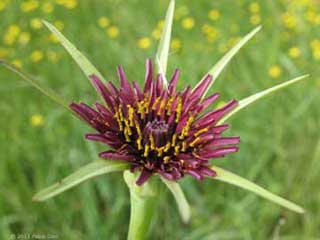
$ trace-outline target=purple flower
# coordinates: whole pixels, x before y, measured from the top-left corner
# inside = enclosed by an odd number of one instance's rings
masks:
[[[70,108],[98,132],[85,135],[87,139],[104,143],[108,145],[113,149],[98,154],[102,158],[129,162],[132,171],[140,171],[141,173],[137,181],[138,186],[142,184],[156,173],[169,180],[177,180],[188,174],[201,181],[205,176],[214,176],[215,172],[209,168],[209,159],[222,157],[238,150],[239,137],[223,137],[222,133],[230,126],[226,124],[217,125],[219,120],[238,105],[237,100],[232,100],[220,108],[204,113],[207,108],[219,98],[218,92],[204,99],[203,95],[212,80],[212,76],[208,74],[204,77],[199,85],[193,89],[188,85],[183,91],[177,91],[176,87],[180,72],[176,69],[167,87],[163,85],[163,76],[159,73],[154,80],[153,68],[151,60],[147,60],[146,67],[145,85],[143,91],[136,82],[129,83],[122,67],[118,67],[118,74],[121,84],[120,90],[116,88],[110,81],[105,84],[94,74],[90,78],[98,93],[103,97],[105,104],[96,103],[94,109],[83,103],[78,104],[74,103],[70,104]]]

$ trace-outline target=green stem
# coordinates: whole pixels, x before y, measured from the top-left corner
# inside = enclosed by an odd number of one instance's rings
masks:
[[[124,171],[124,178],[126,183],[129,188],[130,192],[131,207],[130,220],[128,235],[127,239],[130,240],[138,240],[136,239],[142,240],[147,239],[148,232],[154,212],[156,200],[157,193],[154,181],[150,180],[142,186],[137,186],[135,182],[137,177],[137,176],[129,171]]]

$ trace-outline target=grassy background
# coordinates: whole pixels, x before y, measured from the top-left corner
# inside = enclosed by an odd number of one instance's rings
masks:
[[[302,216],[285,210],[252,194],[222,183],[208,180],[199,183],[189,177],[184,179],[181,183],[192,206],[193,218],[189,225],[182,225],[172,196],[168,193],[162,196],[149,239],[303,239],[320,239],[320,186],[319,88],[320,32],[320,15],[317,1],[305,0],[252,1],[246,0],[202,1],[178,0],[173,33],[176,42],[170,54],[169,74],[178,66],[182,71],[180,85],[195,84],[235,41],[259,24],[264,26],[263,30],[244,48],[223,73],[211,90],[223,93],[223,100],[241,98],[304,73],[311,73],[311,78],[252,106],[231,119],[232,127],[228,134],[241,135],[240,153],[215,161],[217,165],[222,166],[302,205],[308,212]],[[81,166],[95,159],[101,146],[85,141],[83,137],[90,129],[4,68],[0,68],[0,75],[0,239],[9,239],[14,234],[42,233],[57,236],[61,239],[125,239],[129,220],[129,203],[128,192],[120,174],[99,177],[44,203],[32,203],[31,198],[36,191],[62,178]],[[8,59],[39,77],[39,81],[55,89],[69,101],[83,101],[92,103],[98,98],[90,84],[76,65],[59,44],[52,41],[47,30],[36,24],[38,18],[43,18],[60,26],[67,37],[87,55],[108,79],[112,79],[117,83],[115,68],[119,64],[123,64],[130,79],[137,79],[142,85],[145,58],[154,56],[157,45],[156,34],[151,35],[164,15],[168,1],[125,0],[59,1],[18,1],[0,0],[0,57]],[[111,21],[108,27],[99,26],[98,19],[104,16]],[[31,121],[33,115],[42,115],[43,123],[33,125]],[[113,25],[120,31],[117,36],[109,36],[114,29]]]

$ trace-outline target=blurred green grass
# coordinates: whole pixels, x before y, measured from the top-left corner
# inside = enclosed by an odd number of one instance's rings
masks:
[[[256,182],[274,192],[302,205],[308,212],[302,216],[292,213],[242,190],[209,180],[199,183],[188,177],[181,182],[192,205],[193,217],[190,225],[182,225],[173,199],[169,193],[163,196],[153,224],[151,239],[320,239],[320,194],[318,190],[320,182],[319,94],[320,26],[319,2],[310,0],[244,1],[200,1],[182,0],[177,2],[173,34],[175,43],[170,54],[168,74],[178,67],[182,70],[180,87],[186,84],[194,85],[237,39],[259,24],[263,24],[263,30],[241,52],[230,64],[211,90],[223,92],[223,100],[245,97],[260,90],[305,73],[311,73],[311,78],[253,106],[233,118],[230,134],[240,135],[242,140],[240,152],[214,163]],[[5,69],[0,70],[0,99],[1,123],[0,142],[0,239],[7,239],[14,233],[46,233],[59,235],[61,239],[125,239],[129,215],[129,195],[120,175],[101,176],[44,203],[31,203],[32,195],[38,190],[62,178],[81,166],[97,158],[97,152],[102,147],[85,141],[83,135],[90,130],[63,109],[57,106]],[[79,1],[18,1],[0,0],[0,56],[20,65],[34,75],[38,76],[41,82],[55,89],[69,101],[84,101],[92,103],[98,98],[91,86],[76,65],[59,44],[54,42],[46,29],[38,25],[38,19],[44,18],[60,27],[67,37],[81,49],[106,77],[117,83],[115,67],[121,63],[132,80],[136,79],[142,84],[144,73],[144,60],[155,55],[157,44],[156,36],[159,22],[163,17],[168,1],[107,0]],[[101,28],[98,20],[102,17],[107,17],[111,25]],[[31,118],[39,114],[44,122],[32,123]],[[277,235],[280,219],[286,219]],[[107,20],[99,21],[106,25]]]

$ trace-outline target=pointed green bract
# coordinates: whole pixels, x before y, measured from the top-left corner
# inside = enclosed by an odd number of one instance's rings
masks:
[[[122,162],[107,160],[98,160],[83,167],[78,170],[72,174],[58,182],[40,191],[33,196],[33,201],[43,201],[55,196],[91,178],[108,173],[114,172],[121,171],[128,169],[128,164]]]
[[[212,85],[218,77],[222,71],[227,65],[230,61],[241,48],[261,29],[261,26],[259,26],[250,32],[245,36],[230,50],[212,67],[208,73],[208,74],[212,75],[213,78],[211,83],[207,88],[205,92],[202,97],[203,99],[207,93]],[[201,81],[200,81],[195,88],[200,84],[201,84]]]
[[[172,27],[173,18],[174,14],[175,0],[171,0],[167,10],[163,29],[158,48],[156,55],[156,60],[158,68],[158,73],[160,73],[165,77],[166,72],[167,68],[168,56],[169,54],[171,37]]]
[[[7,61],[3,60],[0,59],[0,65],[2,65],[4,66],[18,75],[29,84],[33,86],[33,87],[37,89],[42,93],[48,97],[56,103],[62,106],[68,110],[72,112],[70,108],[69,109],[69,105],[61,96],[51,89],[43,86],[33,77],[32,76],[21,69],[17,67],[12,64],[8,63]]]
[[[239,101],[239,102],[238,106],[234,108],[231,112],[226,115],[221,119],[219,120],[218,125],[221,124],[231,117],[233,115],[239,111],[245,108],[249,105],[260,99],[269,95],[275,92],[291,85],[292,84],[296,83],[308,77],[310,75],[304,75],[293,79],[277,85],[273,87],[266,89],[260,92],[243,99]]]
[[[252,192],[277,204],[293,211],[301,214],[305,212],[304,209],[297,205],[268,191],[254,183],[239,176],[235,174],[221,168],[215,166],[211,166],[211,169],[215,171],[217,175],[212,178],[218,180],[219,180],[239,187]]]
[[[43,22],[45,25],[60,42],[63,46],[76,62],[84,73],[88,77],[94,74],[95,75],[99,77],[100,79],[104,80],[103,76],[101,74],[85,56],[67,39],[58,29],[48,22],[43,20]]]
[[[190,219],[191,215],[191,211],[190,206],[180,186],[177,182],[173,181],[170,181],[163,178],[161,178],[161,179],[172,193],[175,199],[178,206],[179,211],[181,216],[184,223],[188,223]]]

